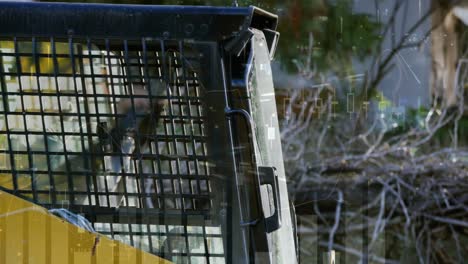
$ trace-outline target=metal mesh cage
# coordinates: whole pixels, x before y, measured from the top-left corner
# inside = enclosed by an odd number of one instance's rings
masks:
[[[270,64],[279,35],[276,31],[277,16],[255,7],[242,8],[42,3],[2,3],[0,21],[0,87],[2,95],[0,106],[0,188],[50,209],[65,208],[88,219],[97,232],[178,263],[281,263],[294,262],[295,256],[280,138],[276,110]]]
[[[12,37],[0,40],[0,78],[3,99],[0,106],[0,186],[50,208],[67,208],[76,213],[81,213],[92,222],[96,231],[155,254],[168,257],[177,262],[206,263],[225,262],[220,227],[210,220],[210,213],[213,205],[211,176],[206,143],[205,112],[203,105],[204,88],[197,77],[200,70],[199,59],[202,54],[185,42],[150,39],[127,40],[78,38],[59,39],[27,38]]]

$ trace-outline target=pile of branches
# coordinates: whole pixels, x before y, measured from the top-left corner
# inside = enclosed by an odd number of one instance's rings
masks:
[[[377,103],[357,92],[351,105],[356,107],[339,110],[338,104],[350,103],[340,99],[339,91],[348,91],[353,84],[343,82],[340,78],[327,77],[315,71],[310,58],[303,61],[297,60],[298,73],[314,83],[323,83],[304,90],[293,89],[285,91],[287,100],[279,103],[283,116],[281,123],[283,150],[290,192],[298,216],[301,258],[307,261],[322,262],[323,251],[330,257],[331,252],[337,252],[350,263],[464,263],[468,256],[468,135],[460,133],[460,124],[465,110],[464,92],[468,77],[467,61],[461,58],[458,65],[455,79],[457,106],[446,107],[435,102],[428,110],[415,116],[414,120],[401,122],[391,115],[402,114],[403,119],[408,114],[382,111]],[[391,52],[376,55],[363,79],[363,94],[372,94],[392,67],[396,55],[405,48],[421,46],[437,25],[431,27],[419,42],[408,43],[408,37],[426,21],[436,9],[432,8],[398,40],[391,36]],[[384,38],[395,30],[397,14],[408,1],[398,0],[395,4],[388,22],[381,33]],[[313,46],[312,34],[310,40],[307,59],[311,57]]]
[[[459,107],[447,109],[435,105],[419,118],[416,123],[402,129],[396,121],[388,118],[386,113],[377,110],[368,112],[340,113],[335,112],[331,87],[322,87],[306,93],[298,90],[289,91],[290,96],[284,110],[285,116],[282,122],[282,136],[284,156],[290,189],[301,223],[298,230],[301,236],[314,240],[305,242],[317,245],[326,251],[335,250],[358,260],[367,260],[380,263],[462,263],[468,256],[468,150],[465,139],[459,132],[459,122],[464,112],[463,85],[458,89]],[[313,247],[302,247],[302,255],[313,254]],[[460,80],[468,80],[468,69],[460,75]],[[442,129],[446,137],[441,141],[437,135]]]

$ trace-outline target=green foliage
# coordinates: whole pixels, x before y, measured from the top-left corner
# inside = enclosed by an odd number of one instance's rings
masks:
[[[352,59],[357,58],[362,60],[373,52],[381,40],[378,31],[381,26],[368,15],[364,14],[355,14],[352,10],[352,1],[339,0],[337,1],[329,1],[325,3],[321,1],[303,1],[286,7],[289,13],[287,17],[283,17],[280,21],[280,26],[279,30],[282,34],[279,47],[279,57],[289,70],[293,70],[292,58],[304,60],[308,58],[307,50],[309,43],[309,33],[312,33],[314,40],[314,48],[312,54],[312,62],[316,65],[319,70],[324,71],[331,70],[339,75],[343,72],[348,72],[352,70]]]

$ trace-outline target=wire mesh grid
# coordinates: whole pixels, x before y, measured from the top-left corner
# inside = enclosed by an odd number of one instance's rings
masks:
[[[221,230],[219,226],[208,224],[213,210],[210,169],[204,124],[206,118],[203,106],[203,87],[199,82],[199,53],[183,42],[158,40],[62,39],[15,38],[0,40],[0,76],[2,95],[0,106],[0,186],[50,208],[67,208],[76,213],[81,213],[91,221],[96,231],[149,252],[167,257],[178,263],[224,263]]]

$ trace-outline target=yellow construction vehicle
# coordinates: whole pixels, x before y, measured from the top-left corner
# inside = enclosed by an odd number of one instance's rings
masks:
[[[205,7],[35,3],[2,3],[0,8],[0,85],[2,96],[0,103],[0,263],[292,263],[296,262],[295,227],[288,199],[270,64],[279,36],[276,16],[255,7]]]

